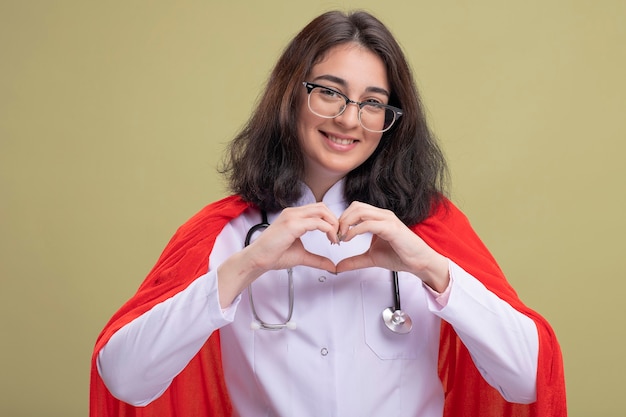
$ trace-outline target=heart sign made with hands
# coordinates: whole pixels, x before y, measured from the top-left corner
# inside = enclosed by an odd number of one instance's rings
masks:
[[[448,282],[448,264],[447,259],[435,251],[413,232],[391,211],[360,202],[354,202],[338,217],[323,203],[319,203],[284,209],[277,218],[250,247],[250,255],[258,267],[264,270],[288,269],[298,265],[303,265],[336,273],[370,267],[379,267],[394,271],[405,271],[417,275],[428,285],[435,289],[445,289]],[[358,235],[370,233],[372,237],[370,247],[364,253],[344,259],[335,265],[330,259],[310,252],[305,249],[300,239],[304,233],[315,230],[325,233],[332,245],[349,241]]]
[[[252,243],[223,262],[218,268],[218,277],[220,292],[220,303],[223,307],[231,304],[235,297],[261,275],[271,270],[287,270],[296,266],[306,266],[327,271],[334,274],[347,271],[371,267],[378,267],[394,271],[404,271],[416,275],[427,285],[436,291],[442,292],[449,283],[448,260],[433,249],[414,233],[391,211],[360,202],[354,202],[338,217],[323,203],[317,203],[284,209],[272,223]],[[361,254],[346,258],[336,264],[328,258],[308,251],[304,246],[300,238],[309,231],[321,231],[326,235],[331,244],[349,241],[358,235],[370,233],[372,237],[370,247]]]

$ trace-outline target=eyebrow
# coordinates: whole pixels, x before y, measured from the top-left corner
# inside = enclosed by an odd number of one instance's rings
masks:
[[[329,74],[325,74],[317,77],[312,81],[326,80],[338,84],[343,87],[347,89],[348,84],[346,80]],[[370,92],[382,94],[390,98],[390,92],[383,88],[374,86],[368,86],[365,91]]]

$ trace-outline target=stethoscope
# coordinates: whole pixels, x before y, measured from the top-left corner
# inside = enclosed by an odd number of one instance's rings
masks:
[[[409,315],[401,309],[398,275],[397,271],[392,271],[392,289],[394,301],[394,305],[383,310],[382,315],[383,323],[392,331],[399,334],[405,334],[411,331],[412,327],[412,321]],[[289,305],[287,317],[285,321],[281,323],[267,323],[260,318],[255,308],[252,290],[252,283],[248,287],[248,293],[251,310],[254,319],[251,324],[252,330],[281,330],[285,328],[292,329],[296,329],[296,323],[292,321],[294,301],[294,292],[293,273],[292,268],[287,269],[288,279],[288,287]],[[250,244],[251,239],[254,233],[269,227],[268,217],[266,211],[261,211],[262,217],[262,222],[251,227],[247,233],[244,243],[246,247]]]

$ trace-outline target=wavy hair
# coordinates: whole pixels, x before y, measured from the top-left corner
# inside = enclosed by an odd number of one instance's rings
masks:
[[[359,201],[392,211],[407,225],[415,224],[427,218],[434,205],[444,201],[447,172],[444,156],[427,125],[425,116],[410,68],[400,46],[383,23],[367,12],[359,11],[347,13],[333,11],[322,14],[313,20],[289,43],[276,63],[256,108],[247,123],[230,143],[219,171],[227,177],[230,190],[249,202],[267,211],[280,210],[291,205],[301,196],[300,183],[304,176],[304,158],[298,141],[297,116],[302,101],[297,99],[305,92],[302,84],[307,78],[313,66],[324,58],[326,52],[337,45],[354,42],[373,52],[381,58],[386,68],[391,91],[389,104],[403,109],[403,115],[382,137],[378,147],[366,161],[346,176],[344,190],[346,201]]]

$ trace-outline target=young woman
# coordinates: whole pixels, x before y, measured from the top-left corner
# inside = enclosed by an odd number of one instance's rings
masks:
[[[92,367],[91,415],[272,416],[562,416],[566,415],[562,362],[559,347],[548,322],[522,304],[463,215],[444,196],[445,162],[427,127],[409,67],[397,42],[381,22],[365,12],[350,13],[330,12],[317,17],[294,38],[277,63],[261,101],[246,127],[233,141],[224,167],[234,195],[205,208],[180,228],[137,293],[110,321],[96,343]]]

